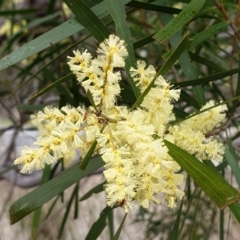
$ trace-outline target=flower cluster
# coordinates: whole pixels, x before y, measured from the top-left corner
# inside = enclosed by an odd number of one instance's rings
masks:
[[[176,206],[176,201],[181,200],[184,194],[178,187],[183,178],[179,171],[180,167],[170,156],[164,143],[164,139],[168,140],[200,158],[201,160],[208,159],[222,160],[223,146],[212,138],[206,138],[206,133],[223,120],[226,107],[222,106],[216,107],[174,125],[169,124],[175,119],[172,102],[179,100],[180,90],[172,88],[170,84],[161,76],[156,77],[154,66],[148,66],[142,61],[137,62],[136,68],[131,68],[130,73],[142,93],[154,79],[154,84],[138,108],[132,111],[126,106],[117,106],[116,99],[120,92],[119,82],[121,78],[120,68],[125,66],[124,60],[128,54],[123,41],[111,34],[108,39],[101,43],[98,51],[98,57],[93,59],[91,54],[86,50],[82,52],[78,50],[73,51],[74,56],[69,58],[69,67],[85,90],[93,105],[87,109],[83,107],[74,108],[67,106],[60,109],[47,107],[37,115],[38,122],[47,127],[47,133],[37,139],[35,143],[37,147],[33,149],[26,147],[22,150],[21,155],[14,163],[22,166],[21,172],[26,173],[36,169],[42,169],[45,164],[51,164],[79,149],[83,158],[96,139],[97,141],[96,152],[100,153],[105,165],[104,176],[106,180],[105,188],[108,206],[118,205],[124,207],[125,211],[131,209],[134,201],[144,208],[148,207],[150,202],[160,203],[155,194],[162,193],[167,206],[172,207]],[[214,106],[214,102],[210,101],[202,110]]]
[[[184,149],[201,160],[209,159],[214,160],[221,161],[223,157],[222,156],[224,153],[224,148],[222,144],[213,138],[206,138],[205,134],[211,130],[221,121],[224,119],[225,115],[224,113],[227,109],[226,105],[222,105],[213,108],[207,111],[204,110],[214,106],[214,102],[210,100],[205,106],[201,108],[202,113],[191,117],[183,121],[179,124],[170,127],[169,130],[170,134],[168,134],[165,138],[169,140],[178,146]]]

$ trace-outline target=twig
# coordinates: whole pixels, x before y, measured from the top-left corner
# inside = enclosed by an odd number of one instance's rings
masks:
[[[230,22],[230,25],[234,32],[234,33],[238,38],[240,41],[240,33],[238,31],[237,27],[235,25],[230,19],[222,4],[220,4],[218,0],[214,0],[216,6],[222,14],[225,19]]]

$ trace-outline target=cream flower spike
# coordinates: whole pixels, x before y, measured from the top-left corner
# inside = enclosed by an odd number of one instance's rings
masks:
[[[156,72],[153,66],[151,65],[147,66],[146,62],[142,61],[138,61],[137,63],[137,67],[136,69],[132,67],[130,68],[130,72],[132,77],[135,82],[137,82],[137,86],[139,86],[142,93],[144,91],[151,82],[155,76],[156,74]]]
[[[115,69],[117,68],[121,68],[125,66],[125,62],[124,60],[128,54],[126,49],[124,45],[124,41],[118,37],[114,35],[110,35],[108,39],[101,43],[97,51],[98,55],[97,59],[92,59],[91,54],[86,50],[82,53],[78,50],[73,51],[75,57],[68,57],[70,60],[68,64],[71,70],[76,76],[78,81],[81,82],[85,90],[90,92],[93,98],[95,106],[101,108],[101,110],[108,109],[114,107],[115,102],[117,97],[120,93],[119,81],[121,80],[121,76],[120,72]]]
[[[127,213],[135,203],[146,208],[152,203],[159,203],[158,193],[162,194],[166,205],[172,208],[176,206],[177,201],[181,200],[184,193],[179,187],[184,175],[178,173],[180,166],[168,155],[168,150],[163,141],[167,139],[200,159],[214,159],[221,160],[224,152],[223,145],[214,138],[206,138],[206,133],[223,120],[225,115],[226,106],[218,106],[172,126],[172,121],[175,120],[172,103],[178,100],[180,95],[180,89],[175,89],[161,76],[157,77],[153,86],[143,100],[140,106],[132,111],[126,106],[117,106],[116,98],[120,93],[119,83],[122,79],[120,69],[125,67],[125,59],[128,55],[124,41],[114,35],[110,35],[99,47],[97,51],[98,55],[95,59],[87,50],[82,51],[74,50],[72,57],[68,57],[68,63],[71,70],[76,76],[77,80],[85,90],[88,97],[90,92],[94,104],[88,108],[82,107],[75,108],[70,106],[65,106],[60,109],[48,106],[37,114],[35,119],[44,135],[38,137],[34,144],[35,148],[24,147],[19,157],[13,163],[21,166],[21,173],[29,173],[35,170],[43,169],[46,164],[54,164],[61,158],[69,158],[78,148],[83,158],[93,143],[97,140],[96,153],[100,154],[104,162],[104,169],[103,174],[106,180],[105,188],[107,206],[122,206]],[[157,75],[153,66],[147,64],[143,61],[138,61],[136,68],[131,68],[130,73],[142,93]],[[214,102],[210,101],[201,110],[214,106]]]

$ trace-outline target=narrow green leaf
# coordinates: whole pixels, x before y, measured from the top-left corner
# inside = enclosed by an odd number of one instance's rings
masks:
[[[79,188],[78,190],[78,185],[77,183],[72,193],[69,201],[67,205],[65,213],[62,220],[58,235],[58,239],[60,239],[64,229],[66,222],[68,218],[69,214],[72,204],[73,201],[76,194],[77,191],[78,193]]]
[[[32,222],[31,231],[31,237],[32,239],[36,239],[37,235],[37,231],[39,226],[41,213],[42,212],[42,208],[40,207],[38,208],[34,211],[34,213]],[[51,175],[51,169],[50,165],[46,165],[43,171],[42,175],[41,184],[42,184],[48,181]]]
[[[179,44],[173,52],[169,57],[167,60],[162,66],[157,73],[157,76],[162,75],[164,75],[172,66],[178,59],[181,55],[188,47],[191,42],[190,38],[189,37],[189,33],[187,33],[183,38]]]
[[[224,225],[224,210],[220,210],[219,219],[219,230],[220,228],[219,238],[220,240],[224,240],[224,231],[225,233],[224,227],[225,223]]]
[[[169,155],[180,165],[208,196],[217,206],[221,209],[239,200],[239,192],[228,183],[226,181],[220,174],[210,167],[202,163],[197,159],[184,150],[165,140],[165,144],[169,150]]]
[[[151,34],[147,36],[142,39],[141,39],[133,44],[134,49],[136,49],[146,45],[154,41],[155,40],[151,37],[155,34]]]
[[[80,43],[90,37],[88,36],[86,36],[86,37],[77,42],[73,44],[68,48],[57,56],[49,61],[44,66],[39,69],[33,74],[32,73],[30,78],[29,78],[24,82],[17,87],[10,95],[10,96],[14,94],[26,84],[31,80],[35,78],[37,75],[39,73],[45,69],[46,67],[52,63],[56,62],[60,57],[64,55],[68,52],[74,47]],[[33,100],[34,99],[30,99],[29,101]]]
[[[184,38],[183,39],[170,56],[167,60],[162,66],[157,73],[155,77],[149,85],[145,90],[139,97],[132,107],[131,109],[133,110],[134,109],[142,102],[144,98],[153,86],[156,79],[159,75],[164,75],[168,70],[181,55],[186,49],[190,43],[189,34],[186,34]]]
[[[233,173],[237,181],[239,187],[240,185],[240,170],[239,165],[237,160],[234,156],[229,148],[226,148],[225,153],[225,157],[227,161],[230,166]]]
[[[33,29],[37,27],[39,27],[39,25],[46,23],[53,22],[57,17],[61,16],[61,12],[59,11],[56,12],[52,14],[49,14],[43,17],[39,18],[33,18],[30,22],[25,25],[21,26],[16,32],[12,34],[8,40],[8,46],[2,54],[4,54],[8,51],[6,50],[10,50],[11,48],[10,46],[15,42],[18,37],[18,35],[24,33],[24,32],[28,32],[28,33],[32,31],[31,29]]]
[[[89,198],[94,194],[96,194],[102,192],[104,189],[104,185],[107,183],[105,182],[102,183],[94,187],[89,191],[81,197],[79,201],[83,201]]]
[[[229,24],[229,22],[227,21],[223,21],[225,22],[222,22],[215,24],[211,26],[207,29],[197,34],[193,37],[193,41],[191,43],[189,47],[189,49],[194,48],[206,40],[207,40],[211,37],[218,33],[223,29],[227,27]]]
[[[185,119],[189,114],[185,112],[184,111],[177,108],[174,108],[173,111],[174,115],[175,115],[177,120],[181,119]]]
[[[78,165],[75,166],[65,171],[55,178],[51,180],[40,186],[31,192],[27,194],[12,204],[9,211],[11,224],[13,224],[17,222],[36,209],[54,197],[62,192],[73,184],[77,182],[81,179],[88,175],[103,165],[103,162],[100,157],[98,157],[91,160],[87,167],[85,171],[80,170]]]
[[[193,86],[197,85],[206,84],[210,82],[224,78],[235,74],[240,72],[240,68],[237,68],[233,69],[210,75],[206,77],[190,80],[191,81],[177,82],[173,83],[174,86],[182,87]]]
[[[23,30],[28,30],[32,28],[36,28],[35,27],[47,22],[54,21],[54,18],[60,17],[61,13],[60,11],[57,12],[55,12],[51,14],[49,14],[43,17],[34,19],[25,26],[24,25]]]
[[[205,6],[204,4],[204,9],[203,9],[194,16],[192,20],[195,20],[201,17],[201,18],[214,19],[214,20],[222,17],[220,11],[217,9],[215,5],[213,6],[212,6],[205,8],[207,3],[211,2],[210,1],[206,1]]]
[[[32,101],[38,97],[46,93],[52,89],[59,84],[69,80],[73,78],[74,78],[74,74],[71,73],[61,78],[49,85],[45,88],[41,90],[37,93],[33,95],[33,96],[28,99],[29,102]]]
[[[194,98],[184,90],[182,88],[180,94],[180,98],[183,102],[184,101],[188,104],[194,106],[195,108],[199,108],[197,107],[199,106],[197,101],[194,99],[196,98]],[[173,84],[175,87],[174,83]]]
[[[94,222],[94,223],[90,229],[85,239],[86,240],[93,240],[97,239],[105,227],[106,227],[107,223],[107,219],[109,212],[113,211],[113,208],[111,208],[107,206],[103,210],[100,214],[100,216],[96,222]]]
[[[51,215],[51,214],[53,210],[56,205],[56,204],[59,199],[61,195],[58,195],[54,200],[50,207],[49,208],[47,213],[45,217],[43,218],[46,219]]]
[[[238,78],[236,89],[236,96],[240,96],[240,75],[239,73]],[[240,66],[240,62],[239,60],[239,64]],[[237,102],[236,103],[237,105]]]
[[[114,211],[110,211],[108,215],[108,223],[109,235],[109,239],[113,239],[114,235]]]
[[[60,41],[61,40],[70,36],[76,32],[80,31],[84,29],[83,26],[80,25],[76,19],[71,19],[57,27],[29,42],[13,52],[6,56],[0,60],[0,70],[2,70],[22,60],[27,58],[32,55],[41,51]]]
[[[97,109],[97,108],[93,99],[93,98],[91,93],[88,89],[86,94],[88,98],[88,99],[93,107],[96,109]]]
[[[240,203],[239,202],[235,202],[237,203],[234,203],[228,206],[230,209],[232,213],[235,217],[239,224],[240,224]]]
[[[192,63],[190,58],[188,52],[185,51],[179,58],[179,64],[188,80],[197,79],[198,77],[198,73],[195,68],[195,67]],[[202,86],[194,86],[193,89],[194,93],[199,105],[199,107],[205,105],[206,102],[205,97],[204,90],[203,92]],[[169,42],[170,42],[172,48],[174,48],[178,45],[182,38],[182,35],[180,30],[173,35],[169,38]],[[163,25],[167,25],[175,19],[175,17],[174,16],[169,14],[162,13],[158,15]],[[156,0],[155,2],[159,4],[161,4],[165,6],[168,6],[168,0]]]
[[[83,158],[85,159],[82,159],[79,165],[79,167],[81,170],[85,170],[93,154],[97,144],[97,141],[95,140],[88,151],[85,157]]]
[[[169,240],[178,240],[179,232],[180,223],[182,211],[183,200],[182,200],[179,208],[177,212],[177,217],[174,223],[174,225],[171,231],[169,236]]]
[[[124,216],[124,217],[115,235],[113,239],[114,240],[118,240],[120,236],[120,234],[124,225],[125,220],[127,216],[127,212]]]
[[[199,11],[202,7],[205,1],[206,0],[192,0],[182,11],[181,13],[180,13],[162,29],[155,34],[154,37],[157,41],[162,42],[166,40],[190,21]]]
[[[31,112],[40,111],[47,105],[43,104],[19,104],[18,103],[17,108],[23,111]]]
[[[31,232],[31,239],[36,239],[37,235],[37,232],[40,221],[41,211],[42,210],[40,206],[39,208],[37,208],[34,212],[32,221]]]
[[[235,96],[240,96],[240,74],[238,74],[237,84],[235,90]],[[235,112],[237,107],[238,107],[239,103],[237,101],[235,102],[234,102],[231,114],[231,116],[233,116]],[[238,59],[238,66],[240,66],[240,62]]]
[[[44,34],[29,42],[0,60],[0,71],[22,60],[27,58],[32,55],[41,51],[62,40],[63,39],[68,37],[72,35],[77,32],[82,31],[84,28],[77,20],[76,18],[73,18],[60,25]],[[108,12],[104,3],[102,2],[90,9],[97,15],[97,17],[100,19],[107,16]],[[124,0],[124,4],[130,2],[130,0]]]
[[[78,21],[87,29],[88,29],[91,34],[96,38],[98,42],[102,42],[103,41],[109,36],[110,32],[106,27],[96,15],[83,1],[79,0],[63,0],[75,15]]]
[[[200,194],[202,190],[197,186],[196,185],[194,190],[193,190],[191,185],[192,179],[187,174],[186,190],[186,196],[187,200],[184,212],[183,216],[180,222],[180,226],[181,225],[178,230],[178,234],[180,235],[182,233],[183,229],[186,224],[186,220],[187,222],[189,219],[189,214],[192,208],[192,206],[195,206],[195,204],[194,200],[198,200],[198,197],[200,197]]]
[[[49,13],[50,12],[54,12],[54,11],[57,6],[56,7],[57,0],[52,0],[48,1],[49,3],[48,4],[48,8],[47,12]]]
[[[209,40],[210,37],[215,35],[216,34],[220,32],[220,30],[224,29],[225,28],[229,25],[229,23],[228,21],[224,21],[211,26],[207,29],[203,31],[202,31],[194,36],[189,46],[189,49],[192,49],[199,45],[206,40]],[[163,56],[164,59],[168,57],[171,53],[171,51],[173,51],[173,49],[167,53]]]
[[[198,188],[199,192],[198,190],[199,193],[197,194],[197,198],[196,200],[194,212],[193,212],[191,224],[189,228],[190,232],[189,230],[190,233],[189,234],[189,239],[192,239],[194,235],[195,225],[195,223],[197,219],[197,213],[198,213],[200,198],[201,200],[200,196],[202,192],[200,188]]]
[[[136,62],[134,50],[133,46],[131,33],[129,27],[126,22],[126,13],[124,7],[124,1],[118,0],[120,1],[112,0],[104,0],[105,3],[113,20],[114,20],[116,27],[116,32],[119,37],[123,40],[125,41],[127,50],[128,52],[128,56],[126,60],[125,59],[126,64],[125,69],[128,76],[129,82],[136,97],[138,97],[140,94],[139,90],[136,86],[129,72],[130,68],[134,66],[135,66]]]
[[[74,202],[74,219],[77,219],[79,215],[79,199],[78,201],[79,197],[79,189],[80,184],[78,181],[77,185],[77,189],[78,189],[75,193]]]
[[[207,66],[212,71],[214,70],[220,72],[225,70],[225,68],[218,64],[217,64],[210,60],[206,57],[202,57],[196,54],[189,52],[190,58],[191,56],[192,61],[195,61],[199,63]]]
[[[173,14],[178,14],[183,10],[179,9],[170,7],[163,6],[161,6],[154,4],[148,3],[136,1],[131,1],[130,3],[126,4],[127,6],[136,8],[141,9],[150,10],[150,11],[166,13]]]
[[[29,13],[31,14],[39,10],[35,8],[26,8],[28,9],[24,9],[8,10],[0,11],[0,16],[16,15],[24,15]]]

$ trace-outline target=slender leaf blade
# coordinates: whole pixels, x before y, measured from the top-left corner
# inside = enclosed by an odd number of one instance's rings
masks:
[[[125,220],[127,216],[127,212],[124,216],[124,217],[116,233],[113,238],[113,240],[118,240],[120,236],[120,234],[124,225]]]
[[[176,48],[174,52],[171,54],[167,60],[162,66],[157,73],[157,76],[162,75],[164,75],[172,66],[182,54],[188,47],[191,42],[190,38],[189,37],[189,33],[187,33],[183,38],[182,40]]]
[[[126,64],[125,68],[128,75],[129,82],[136,97],[137,97],[141,94],[140,93],[133,80],[129,72],[130,68],[134,66],[136,63],[135,55],[133,46],[131,33],[129,27],[126,22],[126,13],[124,7],[124,1],[106,0],[104,0],[108,9],[110,14],[115,22],[117,35],[123,40],[125,41],[127,50],[128,52],[128,56],[126,60],[125,59]]]
[[[20,9],[8,10],[0,11],[0,16],[16,15],[22,15],[31,14],[38,11],[38,9],[34,8],[27,8],[25,9]]]
[[[55,178],[40,186],[31,192],[27,194],[12,204],[9,211],[11,224],[13,224],[17,222],[36,209],[63,191],[70,186],[94,171],[103,165],[103,162],[100,157],[98,157],[93,159],[88,165],[85,171],[82,171],[77,165],[65,171]]]
[[[72,193],[69,201],[67,205],[65,213],[62,220],[58,235],[58,239],[60,239],[60,237],[61,237],[66,223],[69,215],[72,204],[75,196],[79,189],[78,190],[78,185],[77,183]]]
[[[31,238],[34,239],[35,239],[37,235],[37,231],[40,223],[40,220],[42,209],[40,206],[39,208],[37,208],[34,212],[32,223],[31,230]],[[43,171],[42,179],[41,180],[41,184],[42,184],[48,181],[50,177],[51,173],[51,169],[50,165],[46,165]]]
[[[106,206],[100,214],[100,216],[97,221],[93,224],[86,237],[85,240],[90,240],[97,239],[98,237],[106,226],[107,224],[107,218],[110,212],[113,211],[113,208]]]
[[[79,0],[63,0],[75,15],[78,21],[87,29],[88,29],[91,34],[100,42],[104,41],[108,36],[111,33],[91,9],[88,8],[88,7],[83,1]]]
[[[194,48],[200,44],[214,35],[218,33],[223,29],[227,27],[229,24],[229,22],[228,21],[225,21],[218,23],[211,26],[207,29],[195,35],[192,42],[191,43],[189,47],[190,49]]]
[[[197,46],[204,42],[206,40],[207,40],[214,35],[218,33],[223,29],[227,27],[229,24],[229,22],[227,21],[223,21],[225,22],[222,22],[215,24],[211,26],[207,29],[199,33],[194,36],[192,41],[190,45],[189,44],[189,49],[193,49]],[[173,49],[165,54],[164,54],[163,58],[166,59],[170,55],[173,50]]]
[[[235,202],[237,203],[234,203],[228,206],[230,209],[232,213],[238,222],[239,224],[240,222],[240,203],[239,202]]]
[[[203,5],[205,1],[203,0],[192,0],[179,14],[162,29],[159,31],[153,36],[157,41],[162,42],[166,40],[176,32],[182,28],[184,26],[199,12]]]
[[[94,194],[96,194],[102,192],[104,189],[104,185],[107,183],[105,182],[102,183],[94,187],[89,191],[81,197],[79,201],[83,201],[89,198]]]
[[[84,29],[84,26],[81,25],[76,18],[74,18],[67,21],[53,29],[45,33],[33,40],[29,42],[13,52],[4,57],[0,60],[0,71],[6,68],[11,66],[20,61],[27,58],[32,55],[41,51],[62,40],[63,39],[68,37]],[[108,12],[104,3],[102,2],[92,8],[92,10],[97,16],[100,19],[107,16]],[[126,3],[130,2],[130,0],[125,0],[122,2]]]
[[[179,235],[179,231],[180,223],[182,212],[183,201],[182,200],[179,208],[177,212],[177,217],[174,223],[174,225],[171,232],[170,232],[169,236],[169,240],[177,240]]]
[[[191,81],[177,82],[173,83],[174,86],[182,87],[193,86],[204,84],[206,84],[210,82],[224,78],[235,74],[240,72],[240,68],[236,68],[229,70],[220,72],[215,74],[209,75],[206,77],[190,80]]]
[[[90,160],[90,159],[92,156],[97,145],[97,141],[95,140],[89,149],[86,155],[82,161],[80,163],[79,168],[83,170],[85,170]]]
[[[185,51],[179,58],[179,64],[181,67],[184,73],[189,80],[198,78],[198,72],[197,72],[195,67],[192,63],[190,58],[188,52]],[[193,89],[195,95],[198,102],[199,106],[203,106],[206,102],[204,92],[202,88],[202,86],[194,86]],[[173,48],[174,48],[178,45],[182,38],[182,35],[180,30],[173,35],[169,38],[169,41],[172,47]],[[175,19],[173,15],[162,13],[158,15],[162,23],[167,26],[167,25]],[[169,5],[167,0],[163,1],[159,0],[156,0],[156,3],[161,4],[165,5],[163,6],[167,6]]]
[[[42,67],[35,72],[35,73],[31,75],[31,77],[26,80],[26,81],[22,83],[12,92],[10,96],[14,94],[26,84],[31,80],[33,79],[42,71],[48,66],[52,63],[54,62],[62,56],[68,52],[75,46],[79,44],[81,42],[87,39],[90,36],[86,36],[86,37],[77,42],[73,44],[68,48],[64,51],[54,58],[52,59]],[[35,98],[31,99],[30,97],[29,101],[33,100]]]
[[[235,158],[230,149],[228,148],[226,148],[225,155],[225,157],[232,170],[233,173],[237,181],[238,185],[239,187],[240,185],[240,170],[238,162]]]
[[[213,62],[209,59],[204,57],[202,57],[197,54],[196,54],[189,52],[189,54],[192,60],[193,61],[197,62],[206,66],[210,69],[212,70],[219,71],[224,71],[225,68],[220,65]]]
[[[46,87],[35,94],[31,97],[30,97],[28,101],[30,102],[31,101],[46,93],[52,89],[59,84],[69,80],[70,79],[74,78],[74,74],[71,73],[59,79]]]
[[[51,45],[56,43],[63,39],[68,37],[79,31],[83,30],[85,28],[75,19],[71,19],[62,24],[55,28],[45,33],[33,40],[29,42],[13,52],[6,56],[0,60],[0,70],[2,70],[13,65],[18,62],[29,57],[30,56],[43,50],[47,48],[51,47]]]
[[[216,170],[202,163],[193,156],[184,150],[169,142],[165,140],[165,144],[169,150],[169,155],[180,165],[208,196],[217,206],[221,209],[239,200],[239,192],[228,183],[226,181]]]
[[[151,11],[165,13],[174,14],[178,14],[183,10],[171,7],[161,6],[154,4],[142,2],[136,1],[131,1],[130,3],[126,4],[127,6],[136,8],[141,9],[149,10]]]
[[[114,235],[114,211],[110,211],[108,215],[108,223],[109,235],[110,239],[113,239]]]

